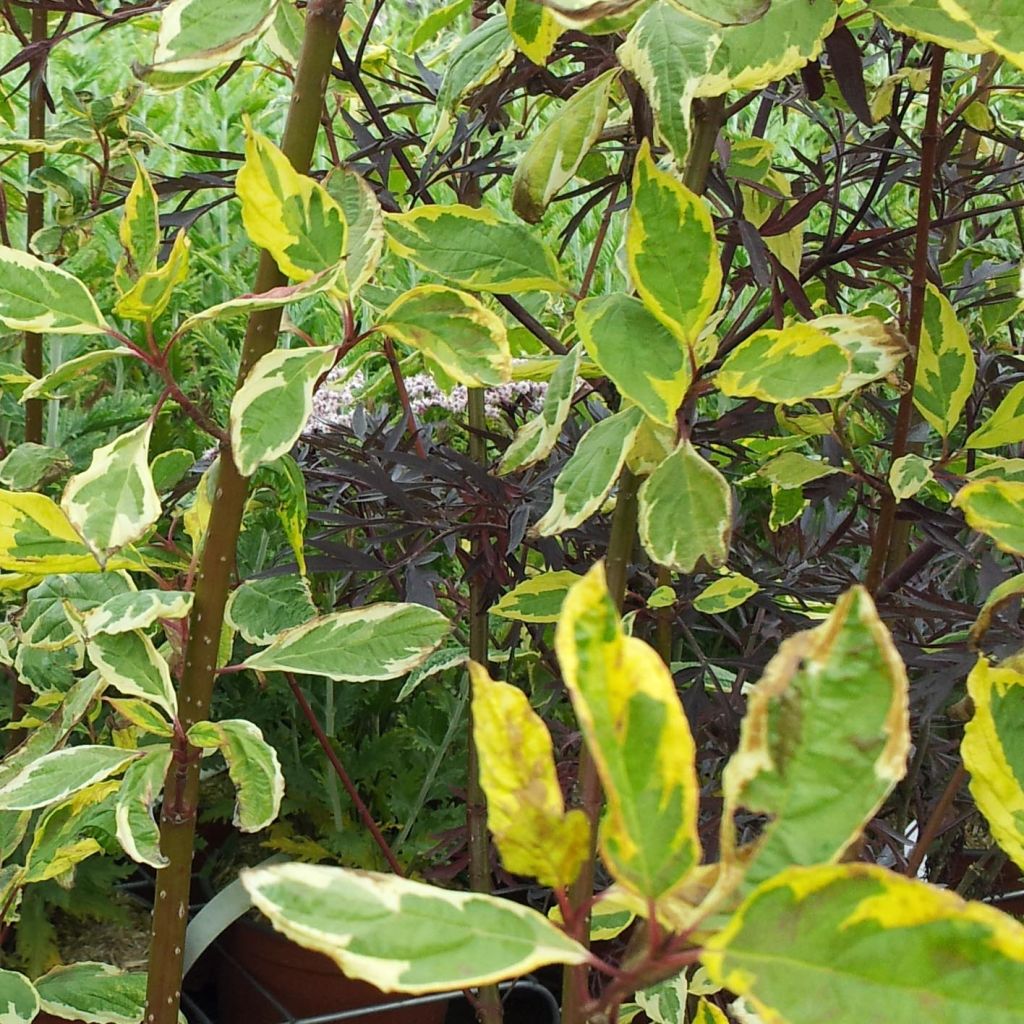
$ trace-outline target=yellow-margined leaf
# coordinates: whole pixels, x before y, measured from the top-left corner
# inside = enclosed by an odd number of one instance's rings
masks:
[[[300,282],[340,264],[346,252],[347,225],[341,206],[317,181],[296,171],[287,158],[270,140],[249,128],[246,141],[246,159],[236,178],[236,190],[242,203],[242,216],[246,233],[252,242],[271,253],[283,274]]]
[[[914,384],[914,402],[919,412],[944,438],[948,437],[958,422],[973,388],[976,372],[974,355],[966,329],[960,324],[948,299],[933,285],[929,283],[925,300],[924,319]]]
[[[889,634],[866,591],[856,587],[842,597],[824,624],[786,639],[749,695],[738,749],[725,769],[721,846],[725,862],[750,861],[743,883],[745,892],[792,864],[811,865],[838,859],[855,839],[905,772],[909,740],[908,684],[905,670]],[[737,850],[734,816],[741,809],[769,817],[760,838],[743,850]]]
[[[612,381],[620,393],[660,424],[675,425],[677,411],[700,363],[697,352],[655,317],[641,301],[634,297],[619,293],[586,299],[575,307],[576,324],[587,353]],[[643,357],[638,359],[638,348],[642,343]]]
[[[535,877],[544,885],[567,888],[576,878],[589,852],[589,821],[581,809],[566,812],[554,761],[551,737],[543,720],[533,711],[525,694],[515,686],[492,680],[485,668],[471,661],[473,733],[479,758],[480,782],[487,799],[487,822],[506,869],[515,874]]]
[[[973,1024],[1020,1024],[1024,1015],[1019,998],[1006,999],[1006,992],[1019,993],[1024,969],[1024,926],[986,905],[966,902],[952,893],[865,863],[790,869],[769,880],[752,893],[727,926],[707,943],[702,958],[715,982],[750,1000],[763,1020],[791,1024],[864,1024],[866,1005],[884,1006],[884,1019],[909,1024],[927,1020]]]
[[[971,433],[966,442],[966,447],[977,449],[990,449],[1024,441],[1024,382],[1020,382],[1012,388],[984,424]]]
[[[232,400],[230,414],[231,447],[233,460],[242,476],[251,476],[261,466],[271,462],[290,451],[300,435],[312,410],[312,396],[317,380],[332,367],[336,354],[333,346],[295,349],[275,349],[261,357],[252,368]]]
[[[992,538],[1000,549],[1012,554],[1024,555],[1024,482],[1003,480],[996,478],[983,478],[972,481],[960,490],[953,501],[954,508],[961,508],[970,527]]]
[[[551,507],[533,528],[539,536],[553,536],[578,526],[598,510],[612,490],[621,472],[643,419],[643,412],[635,407],[629,407],[604,419],[588,430],[555,481]]]
[[[595,79],[574,95],[539,134],[519,161],[513,179],[512,203],[516,213],[530,223],[538,222],[551,201],[573,177],[585,157],[603,129],[607,116],[610,92],[621,70],[611,69]],[[543,17],[550,18],[550,13],[534,4]]]
[[[761,589],[757,583],[740,573],[727,573],[706,587],[693,601],[694,608],[704,614],[720,614],[740,606]]]
[[[713,568],[727,560],[732,526],[732,494],[729,485],[718,469],[705,460],[689,441],[684,441],[651,474],[639,489],[639,535],[645,550],[660,565],[685,573],[691,573],[702,558]]]
[[[531,577],[507,593],[490,608],[490,612],[500,617],[518,621],[540,623],[556,622],[560,616],[562,603],[569,589],[582,578],[577,573],[564,570],[541,573]]]
[[[961,749],[965,767],[970,774],[970,789],[977,805],[987,820],[994,838],[1019,867],[1024,868],[1024,748],[1019,740],[1024,733],[1024,675],[1012,665],[993,666],[982,656],[968,677],[968,692],[974,703],[974,715],[965,728]]]
[[[565,25],[572,27],[586,27],[602,19],[623,15],[644,2],[644,0],[540,0],[544,5],[552,10]]]
[[[243,832],[257,832],[269,826],[277,818],[284,792],[284,779],[276,751],[264,738],[261,730],[253,723],[246,720],[227,719],[216,722],[198,722],[188,730],[188,741],[199,747],[219,750],[227,763],[230,778],[235,786],[237,795],[233,823]]]
[[[711,353],[697,351],[697,340],[701,330],[717,304],[721,290],[722,274],[713,221],[705,202],[669,173],[657,168],[646,141],[637,155],[632,184],[633,192],[626,238],[626,257],[634,286],[650,312],[690,348],[690,359],[697,368]]]
[[[525,423],[518,431],[502,457],[498,472],[505,474],[531,465],[543,459],[553,450],[570,411],[583,356],[583,345],[577,345],[559,360],[548,384],[540,413]]]
[[[844,396],[861,387],[885,377],[894,371],[908,354],[906,339],[899,331],[875,317],[832,314],[811,320],[808,325],[822,331],[849,353],[852,365],[836,392],[836,396]]]
[[[555,46],[564,29],[550,10],[535,0],[507,0],[505,10],[510,32],[517,49],[528,57],[535,65],[544,66],[553,52]]]
[[[781,405],[794,404],[812,398],[836,397],[841,393],[844,381],[854,367],[848,351],[824,331],[809,324],[797,324],[782,329],[767,329],[756,332],[728,355],[715,379],[718,386],[724,393],[733,397],[750,397]]]
[[[943,10],[957,20],[966,22],[985,46],[1005,57],[1019,68],[1024,68],[1024,22],[1021,18],[1021,10],[1016,0],[939,0]]]
[[[127,319],[151,322],[159,318],[167,307],[175,288],[185,280],[188,270],[190,243],[183,229],[177,235],[171,251],[163,266],[143,273],[132,287],[115,304],[115,313]]]
[[[335,167],[324,180],[324,187],[341,208],[347,224],[346,251],[340,274],[340,282],[346,295],[352,297],[372,278],[385,247],[385,234],[382,210],[373,189],[359,174],[345,167]]]
[[[464,98],[480,87],[494,80],[515,59],[515,49],[506,19],[497,16],[486,19],[460,40],[446,61],[444,74],[437,93],[437,104],[442,113],[441,123],[435,133],[435,138],[444,131],[449,115]]]
[[[897,502],[902,501],[914,496],[926,484],[933,479],[933,475],[930,461],[917,454],[911,453],[894,460],[889,473],[889,481],[890,487]]]
[[[158,519],[161,513],[160,499],[153,482],[148,459],[148,451],[153,424],[149,419],[138,427],[118,437],[109,444],[95,450],[89,467],[69,480],[62,497],[61,506],[68,519],[101,563],[105,563],[108,556],[141,537]]]
[[[566,286],[554,254],[533,230],[520,223],[504,221],[489,209],[456,204],[425,206],[406,213],[387,215],[385,223],[391,248],[401,258],[407,259],[421,268],[472,290],[496,293],[536,290],[563,292]]]
[[[108,331],[108,326],[92,295],[81,281],[66,271],[22,251],[0,245],[0,321],[10,329],[47,333],[100,334]]]
[[[871,11],[892,28],[920,40],[936,43],[948,49],[970,53],[982,53],[987,49],[967,22],[952,17],[943,7],[941,0],[872,0]]]
[[[133,861],[161,869],[169,863],[161,851],[159,829],[153,817],[153,808],[160,796],[173,753],[169,746],[161,745],[155,748],[148,748],[143,757],[129,766],[122,780],[116,803],[115,814],[117,838],[125,852]]]
[[[383,314],[380,330],[417,349],[439,366],[456,381],[469,387],[497,386],[510,380],[511,358],[506,329],[501,319],[474,297],[464,292],[438,285],[424,285],[404,293]]]
[[[119,346],[108,349],[98,349],[66,361],[42,377],[31,382],[24,390],[18,400],[21,404],[34,399],[67,397],[77,387],[90,383],[95,379],[91,371],[111,360],[127,356],[135,356],[134,352],[126,347]]]
[[[128,291],[139,277],[156,267],[160,241],[158,198],[147,170],[133,153],[132,156],[136,174],[126,199],[119,228],[119,238],[124,252],[115,269],[115,280],[122,293]]]
[[[586,962],[589,953],[533,909],[488,895],[442,889],[392,875],[297,863],[245,870],[240,876],[256,907],[294,942],[327,955],[351,978],[367,981],[384,991],[424,993],[488,984],[520,976],[548,963],[577,964]]]
[[[701,851],[696,827],[699,789],[694,762],[694,743],[670,672],[653,648],[626,634],[607,588],[603,564],[598,564],[568,594],[556,632],[556,649],[563,676],[584,736],[595,760],[607,797],[607,812],[601,826],[600,839],[603,859],[618,882],[642,898],[655,901],[680,885],[699,862]]]

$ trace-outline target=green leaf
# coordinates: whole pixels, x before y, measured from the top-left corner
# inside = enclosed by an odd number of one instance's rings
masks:
[[[102,633],[88,637],[86,643],[88,657],[108,686],[124,695],[147,700],[162,708],[172,717],[177,713],[176,696],[167,660],[158,652],[152,641],[140,629],[128,632]]]
[[[823,625],[786,639],[747,699],[739,746],[725,770],[721,844],[723,861],[749,863],[743,882],[745,892],[792,864],[811,865],[840,859],[904,774],[909,746],[908,682],[903,664],[866,591],[856,587],[844,595]],[[741,809],[770,817],[760,838],[744,850],[737,850],[734,816]]]
[[[153,425],[150,419],[138,427],[118,437],[111,443],[95,450],[89,468],[69,480],[62,497],[61,506],[68,519],[103,565],[109,556],[142,536],[161,516],[161,503],[153,482],[148,460],[148,451]]]
[[[536,65],[544,66],[550,57],[559,38],[564,30],[550,10],[535,0],[507,0],[505,11],[510,32],[517,49]]]
[[[570,571],[553,571],[541,573],[526,580],[504,595],[489,611],[502,618],[518,621],[538,623],[554,622],[558,620],[564,599],[570,588],[582,578],[578,574]]]
[[[690,349],[689,359],[699,367],[712,353],[697,351],[699,333],[717,304],[722,285],[722,273],[713,221],[705,203],[672,175],[657,168],[651,155],[649,145],[644,143],[638,153],[633,176],[633,196],[626,237],[626,257],[633,284],[649,311]],[[680,260],[686,265],[686,273],[680,273]]]
[[[0,1024],[33,1024],[39,1009],[39,999],[35,988],[23,974],[0,968]]]
[[[323,675],[335,680],[364,681],[392,679],[415,668],[449,634],[450,622],[438,612],[417,604],[380,603],[369,606],[323,616],[279,634],[270,646],[246,659],[245,666],[261,672],[289,671],[301,674]]]
[[[75,793],[120,771],[129,763],[140,756],[140,752],[99,745],[79,746],[44,754],[17,772],[0,787],[0,810],[28,810],[43,807],[66,799]]]
[[[46,446],[30,442],[26,442],[11,449],[0,463],[0,484],[17,491],[27,491],[42,487],[65,474],[73,467],[71,461],[63,449]]]
[[[952,305],[936,287],[929,283],[925,301],[924,320],[918,355],[913,397],[918,411],[945,439],[959,422],[965,404],[972,391],[976,374],[975,359],[966,329],[959,323]]]
[[[612,381],[620,393],[658,423],[675,425],[677,411],[691,383],[698,360],[696,352],[658,321],[639,299],[618,292],[586,299],[575,307],[576,324],[587,353]],[[642,339],[643,359],[637,359],[638,342]]]
[[[600,508],[611,491],[621,472],[634,439],[643,420],[643,412],[635,407],[629,407],[602,420],[588,430],[555,481],[552,505],[533,529],[540,536],[554,536],[580,525]]]
[[[1021,12],[1016,0],[940,0],[941,7],[955,19],[966,22],[975,33],[978,39],[989,49],[995,51],[1020,68],[1024,68],[1024,23],[1021,19]]]
[[[607,116],[610,92],[621,71],[616,68],[603,73],[572,96],[534,140],[517,165],[512,184],[512,205],[517,214],[529,223],[537,223],[552,200],[573,177],[604,127]],[[536,5],[531,5],[556,27],[556,34],[561,31],[548,12]]]
[[[35,982],[43,1010],[63,1020],[80,1021],[84,1024],[139,1024],[145,1017],[147,975],[140,972],[129,973],[111,965],[93,962],[81,962],[54,968]]]
[[[948,49],[971,53],[982,53],[988,48],[979,41],[970,25],[954,18],[944,10],[941,0],[872,0],[870,11],[895,30],[924,41],[936,43]]]
[[[243,582],[229,597],[225,612],[226,621],[250,644],[269,645],[277,634],[306,622],[316,614],[308,580],[299,575],[277,576]]]
[[[547,457],[555,446],[571,409],[583,355],[583,346],[577,345],[559,360],[548,384],[540,413],[525,423],[518,431],[503,455],[499,468],[501,475],[530,466]]]
[[[729,572],[706,587],[693,601],[694,608],[704,614],[721,614],[740,606],[761,589],[757,583],[742,574]]]
[[[146,628],[162,619],[180,619],[189,614],[194,596],[191,592],[149,589],[116,595],[90,610],[83,616],[82,625],[86,634],[90,636],[101,634],[118,634]]]
[[[463,36],[446,61],[443,79],[437,93],[437,106],[442,111],[453,111],[464,97],[476,89],[494,80],[515,58],[515,49],[505,18],[491,17],[484,21],[467,34]]]
[[[135,355],[129,348],[119,346],[114,348],[93,350],[63,363],[52,371],[29,384],[18,399],[21,404],[34,399],[67,397],[71,392],[63,392],[62,389],[70,385],[80,385],[93,379],[91,371],[113,359]]]
[[[152,64],[139,70],[150,86],[158,91],[168,91],[201,78],[215,69],[236,60],[274,21],[276,0],[173,0],[163,11]]]
[[[638,20],[617,52],[620,63],[637,78],[649,99],[660,136],[669,148],[677,165],[683,166],[689,146],[691,106],[702,76],[710,66],[713,54],[720,44],[722,37],[698,19],[687,16],[668,3],[659,2],[650,7]]]
[[[380,205],[372,188],[359,174],[345,167],[335,167],[323,181],[324,187],[341,208],[347,225],[347,246],[340,277],[339,285],[349,297],[356,295],[362,286],[372,278],[384,250],[385,238],[384,220]]]
[[[966,442],[966,447],[977,449],[991,449],[1024,441],[1024,381],[1014,386],[1008,393],[985,423],[971,433]],[[0,480],[3,480],[3,470],[0,470]]]
[[[468,648],[461,646],[444,646],[435,650],[410,673],[399,691],[396,702],[404,701],[427,679],[446,671],[456,668],[466,663],[469,659],[469,653]]]
[[[241,880],[257,908],[291,940],[329,956],[350,978],[367,981],[384,991],[424,993],[488,984],[520,976],[548,963],[578,964],[586,961],[588,953],[533,909],[488,895],[440,889],[396,876],[325,866],[287,864],[242,871]]]
[[[453,0],[453,1],[433,10],[421,19],[409,41],[406,52],[411,55],[416,54],[422,47],[469,10],[472,4],[472,0]]]
[[[798,1024],[863,1024],[866,1006],[882,1007],[888,1024],[914,1024],[926,1020],[974,1024],[1018,1024],[1024,1017],[1020,1001],[1005,994],[1019,990],[1024,954],[1024,928],[1013,919],[981,904],[966,902],[952,893],[864,863],[791,869],[765,883],[749,897],[724,930],[707,943],[702,959],[715,981],[750,1000],[763,1019]]]
[[[345,215],[340,205],[317,181],[296,171],[287,158],[270,140],[249,129],[246,141],[246,159],[236,178],[236,190],[242,204],[242,217],[246,233],[252,242],[270,253],[283,274],[297,281],[304,281],[339,264],[345,253],[347,230]]]
[[[642,899],[655,901],[679,885],[701,859],[697,827],[699,787],[694,761],[695,747],[670,671],[655,651],[641,641],[626,635],[607,588],[603,564],[599,563],[569,592],[556,631],[556,652],[578,721],[602,779],[608,808],[600,829],[601,854],[613,877]]]
[[[504,221],[489,209],[455,204],[423,206],[406,213],[387,215],[385,223],[391,248],[399,258],[407,259],[419,267],[469,289],[500,294],[534,290],[564,292],[566,285],[554,254],[531,229],[520,223]]]
[[[175,288],[186,279],[189,263],[190,242],[183,229],[177,235],[167,261],[161,267],[143,273],[134,285],[116,303],[114,309],[119,316],[127,319],[151,323],[160,317],[169,303]]]
[[[218,749],[224,757],[237,794],[233,823],[243,832],[257,832],[267,827],[277,818],[284,792],[284,779],[276,750],[266,742],[260,729],[251,721],[229,719],[216,722],[200,722],[193,725],[187,733],[189,741],[199,747]]]
[[[318,378],[329,371],[336,358],[336,349],[327,346],[313,348],[275,349],[262,356],[252,368],[232,399],[230,414],[231,447],[233,460],[243,476],[249,477],[260,467],[289,452],[299,437],[312,410],[312,396]]]
[[[25,252],[0,245],[0,322],[11,329],[47,333],[102,334],[108,330],[108,326],[92,295],[80,280],[62,269],[42,261]]]
[[[825,398],[840,395],[844,381],[853,368],[850,354],[824,331],[809,324],[797,324],[783,329],[767,329],[756,332],[728,355],[715,379],[718,386],[725,394],[734,397],[751,397],[779,405],[795,404],[813,398]]]
[[[661,463],[641,486],[639,494],[639,535],[645,550],[659,565],[690,574],[702,558],[714,568],[727,560],[732,526],[732,496],[728,483],[719,471],[702,457],[689,441],[683,441],[676,450]]]
[[[543,720],[533,711],[526,695],[514,685],[494,681],[483,667],[471,661],[473,735],[478,753],[480,782],[487,801],[487,823],[506,870],[518,875],[533,876],[544,885],[565,888],[573,883],[589,853],[590,823],[581,809],[566,811],[555,764],[551,736]]]
[[[1024,482],[1013,482],[992,478],[974,480],[960,490],[953,501],[953,506],[962,510],[970,527],[992,538],[1000,550],[1013,554],[1024,555]]]
[[[149,865],[159,870],[168,866],[169,862],[160,850],[160,832],[153,815],[153,808],[160,796],[173,754],[169,747],[161,746],[156,749],[148,748],[143,757],[131,764],[125,772],[118,792],[115,813],[117,838],[125,852],[133,861]]]
[[[889,484],[897,503],[914,496],[923,486],[933,479],[933,475],[930,461],[918,455],[911,453],[893,461],[889,474]]]
[[[469,387],[496,386],[510,379],[511,359],[506,329],[501,319],[478,300],[467,293],[437,285],[424,285],[403,293],[384,313],[378,329],[415,348],[438,365],[455,380]]]
[[[964,765],[970,776],[970,790],[977,806],[985,816],[993,837],[1019,867],[1024,867],[1024,744],[1020,741],[1024,733],[1024,675],[1011,664],[994,667],[982,656],[968,677],[968,692],[974,703],[974,715],[965,728],[961,749]]]

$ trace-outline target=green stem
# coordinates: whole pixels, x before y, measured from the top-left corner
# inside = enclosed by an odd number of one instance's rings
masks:
[[[916,229],[915,256],[910,292],[910,309],[906,334],[909,352],[904,364],[904,379],[906,387],[900,399],[893,435],[890,464],[906,454],[914,407],[913,398],[917,369],[917,355],[922,333],[928,278],[928,259],[931,223],[931,211],[941,135],[939,121],[946,50],[936,46],[933,50],[927,109],[922,139],[921,164]],[[891,491],[882,498],[866,576],[866,587],[874,594],[881,582],[887,565],[898,561],[898,551],[894,543],[894,528],[896,520],[896,500]]]
[[[474,717],[470,700],[468,717],[467,818],[470,885],[473,891],[489,893],[491,889],[490,848],[487,828],[486,801],[479,777],[479,758],[474,736]],[[469,653],[472,660],[486,667],[489,660],[488,616],[485,601],[485,579],[477,567],[470,577],[469,590]],[[485,393],[482,388],[470,388],[467,395],[470,458],[482,468],[487,464]],[[499,1024],[503,1018],[503,1008],[497,986],[487,986],[480,989],[477,1007],[477,1015],[482,1024]],[[486,540],[481,534],[474,539],[474,565],[479,568],[481,549]]]
[[[228,445],[222,442],[216,496],[200,559],[178,702],[181,727],[175,746],[175,760],[168,774],[161,823],[161,850],[170,863],[157,874],[145,1021],[149,1024],[176,1024],[180,997],[184,944],[199,783],[197,753],[183,737],[192,724],[208,716],[216,674],[216,660],[234,556],[250,482],[237,471]],[[296,170],[304,174],[309,168],[321,118],[325,93],[345,0],[311,0],[308,6],[303,43],[281,148]],[[258,311],[249,318],[242,352],[237,387],[241,385],[254,363],[276,346],[282,313],[280,308]],[[270,254],[262,252],[253,291],[262,292],[286,283]]]

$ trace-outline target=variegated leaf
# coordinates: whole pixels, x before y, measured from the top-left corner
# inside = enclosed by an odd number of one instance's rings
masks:
[[[345,253],[347,230],[345,215],[340,205],[317,181],[296,171],[283,152],[265,137],[249,129],[246,141],[246,159],[236,178],[236,190],[241,201],[243,222],[246,233],[253,243],[268,251],[274,258],[283,274],[301,282],[339,265]]]
[[[975,358],[966,329],[960,324],[949,300],[933,285],[929,283],[925,301],[923,326],[914,383],[914,402],[919,412],[945,439],[958,424],[966,402],[972,391],[976,375]]]
[[[965,728],[961,749],[965,767],[970,774],[970,789],[977,805],[984,815],[994,838],[1019,867],[1024,868],[1024,752],[1019,739],[1024,731],[1024,675],[1012,663],[994,667],[982,656],[968,677],[968,692],[974,703],[974,715]]]
[[[148,451],[153,425],[150,419],[136,428],[118,437],[112,442],[95,450],[89,468],[69,480],[62,497],[61,506],[68,519],[101,563],[105,564],[109,556],[142,536],[158,519],[161,513],[161,503],[150,473]]]
[[[257,671],[289,671],[301,674],[323,675],[335,680],[360,681],[392,679],[404,674],[420,663],[443,640],[450,630],[450,622],[438,611],[416,604],[381,603],[323,616],[279,634],[267,649],[250,656],[243,664]]]
[[[277,818],[284,792],[284,779],[276,751],[264,738],[261,730],[252,721],[228,719],[216,722],[200,722],[193,725],[187,733],[190,743],[206,749],[218,749],[226,761],[230,777],[236,789],[237,797],[233,822],[242,832],[257,832],[267,827]]]
[[[740,606],[761,589],[757,583],[742,574],[729,572],[725,574],[704,588],[693,601],[694,608],[704,614],[720,614]]]
[[[270,577],[243,582],[229,597],[225,612],[226,621],[249,643],[263,645],[271,643],[276,635],[306,622],[316,615],[308,580],[298,575]]]
[[[969,23],[956,19],[945,10],[941,0],[872,0],[871,11],[894,30],[924,41],[936,43],[948,49],[970,53],[983,53],[987,48],[979,39]]]
[[[992,538],[1001,550],[1014,554],[1024,555],[1024,482],[989,478],[975,479],[959,491],[953,502],[954,507],[961,509],[970,527]]]
[[[556,479],[551,507],[533,528],[539,536],[553,536],[580,525],[600,508],[616,483],[643,419],[643,412],[635,407],[629,407],[597,423],[584,436]]]
[[[111,360],[135,355],[128,347],[119,346],[111,349],[97,349],[64,362],[49,373],[29,384],[21,394],[19,401],[22,404],[33,399],[65,397],[72,392],[66,389],[93,380],[92,371]]]
[[[510,620],[539,623],[556,622],[560,615],[562,604],[569,589],[582,578],[577,573],[563,570],[540,573],[527,579],[505,594],[489,609],[491,613]]]
[[[300,435],[312,410],[312,396],[317,380],[334,365],[336,354],[334,347],[273,349],[258,360],[232,399],[230,414],[231,448],[234,461],[242,476],[250,476],[261,466],[271,462],[290,451]]]
[[[86,646],[88,657],[109,687],[124,695],[150,701],[166,711],[172,718],[177,712],[177,700],[168,662],[158,651],[150,638],[138,628],[127,632],[101,633],[87,637]]]
[[[588,952],[531,908],[487,895],[442,889],[390,875],[323,866],[287,864],[242,871],[241,879],[257,908],[294,942],[327,955],[351,978],[367,981],[384,991],[424,993],[488,984],[522,975],[548,963],[576,964],[586,962]]]
[[[33,1024],[39,1010],[39,999],[35,987],[23,974],[10,970],[0,969],[0,1024]]]
[[[512,201],[515,212],[530,224],[540,221],[548,205],[572,178],[603,129],[607,117],[610,92],[621,71],[612,69],[599,76],[575,93],[534,140],[517,165],[512,184]],[[542,17],[550,17],[550,13],[533,4]]]
[[[378,329],[418,350],[455,380],[468,387],[498,386],[510,379],[511,359],[506,329],[500,317],[468,293],[437,285],[423,285],[403,293],[384,313]]]
[[[685,573],[691,573],[702,558],[713,568],[727,560],[732,527],[732,494],[728,483],[718,469],[705,460],[689,441],[684,441],[651,474],[641,487],[639,494],[639,534],[644,548],[658,564]]]
[[[1024,441],[1024,381],[1014,386],[1006,395],[995,410],[983,424],[971,433],[966,442],[966,447],[977,449],[991,449]]]
[[[510,32],[517,49],[528,57],[535,65],[544,66],[553,52],[554,48],[564,29],[549,9],[536,0],[507,0],[505,11]]]
[[[533,711],[525,694],[515,686],[492,680],[484,667],[471,662],[473,733],[479,760],[480,782],[487,799],[487,822],[506,869],[515,874],[536,877],[542,884],[566,889],[576,878],[589,852],[590,827],[585,813],[578,809],[566,812],[554,760],[551,737],[543,720]]]
[[[119,772],[132,761],[141,756],[140,752],[99,745],[75,746],[42,755],[5,780],[0,789],[0,810],[28,810],[43,807],[66,799],[76,793]]]
[[[87,635],[116,634],[147,628],[161,619],[180,619],[189,614],[194,596],[191,592],[150,589],[119,594],[90,609],[83,617],[82,626]]]
[[[186,279],[189,263],[190,242],[184,231],[179,231],[167,260],[161,267],[144,272],[134,284],[116,303],[114,309],[119,316],[136,321],[153,322],[161,316],[171,299],[174,289]]]
[[[699,862],[701,853],[697,829],[699,786],[696,775],[694,742],[669,669],[654,650],[636,638],[626,636],[606,585],[604,567],[600,563],[569,591],[556,632],[556,652],[577,718],[597,766],[609,804],[600,830],[601,855],[615,879],[643,899],[655,901],[679,885]]]
[[[158,198],[147,170],[133,153],[132,160],[135,167],[135,178],[126,198],[119,227],[119,237],[123,251],[122,255],[115,269],[115,281],[122,293],[129,291],[136,280],[156,267],[161,240],[159,222]]]
[[[715,982],[748,999],[762,1019],[793,1024],[863,1024],[866,1004],[879,1000],[887,1022],[949,1021],[958,1024],[1019,1024],[1024,1018],[1020,1000],[1004,998],[1007,991],[1018,992],[1024,964],[1024,926],[988,906],[968,902],[949,892],[866,863],[790,869],[765,882],[749,897],[724,930],[707,942],[702,958]],[[779,970],[780,950],[784,951],[785,969]]]
[[[908,681],[901,659],[867,592],[857,587],[844,595],[824,624],[786,639],[749,695],[738,749],[725,769],[721,846],[726,862],[739,858],[750,861],[743,883],[745,892],[792,864],[811,865],[839,859],[905,773],[909,741]],[[769,817],[760,838],[745,850],[737,850],[734,816],[741,809]]]
[[[1024,23],[1021,19],[1021,11],[1016,0],[939,0],[943,10],[957,20],[965,22],[988,49],[995,51],[1020,68],[1024,68]]]
[[[169,862],[160,850],[160,832],[153,815],[153,808],[160,796],[172,757],[172,750],[167,745],[147,749],[144,756],[130,765],[124,774],[118,794],[115,812],[117,838],[128,857],[137,863],[147,864],[159,870],[167,866]]]
[[[61,1020],[80,1021],[86,1024],[140,1024],[145,1018],[147,975],[143,972],[128,972],[109,964],[87,961],[55,967],[35,982],[43,1010]],[[183,1019],[179,1014],[179,1024],[183,1024]]]
[[[20,250],[0,245],[0,322],[11,329],[53,334],[102,334],[108,330],[108,326],[92,295],[81,281],[69,273]]]
[[[385,222],[390,246],[398,257],[409,260],[421,268],[474,291],[501,293],[535,290],[561,292],[567,289],[554,253],[531,229],[520,223],[504,221],[489,209],[456,204],[423,206],[406,213],[389,215]]]
[[[356,295],[363,285],[373,277],[385,246],[385,234],[383,216],[379,202],[372,188],[359,174],[345,167],[335,167],[324,180],[324,187],[341,208],[347,225],[346,250],[340,276],[339,287],[350,297]]]

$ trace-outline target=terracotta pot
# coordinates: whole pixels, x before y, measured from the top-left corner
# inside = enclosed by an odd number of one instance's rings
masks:
[[[368,984],[347,978],[329,958],[301,947],[266,926],[244,918],[236,921],[221,937],[220,946],[223,953],[218,962],[218,1005],[220,1020],[233,1024],[282,1024],[282,1015],[250,981],[240,968],[245,970],[296,1018],[340,1012],[398,1001],[402,996],[383,992]],[[443,1024],[448,1006],[447,1000],[352,1018],[353,1024]]]

